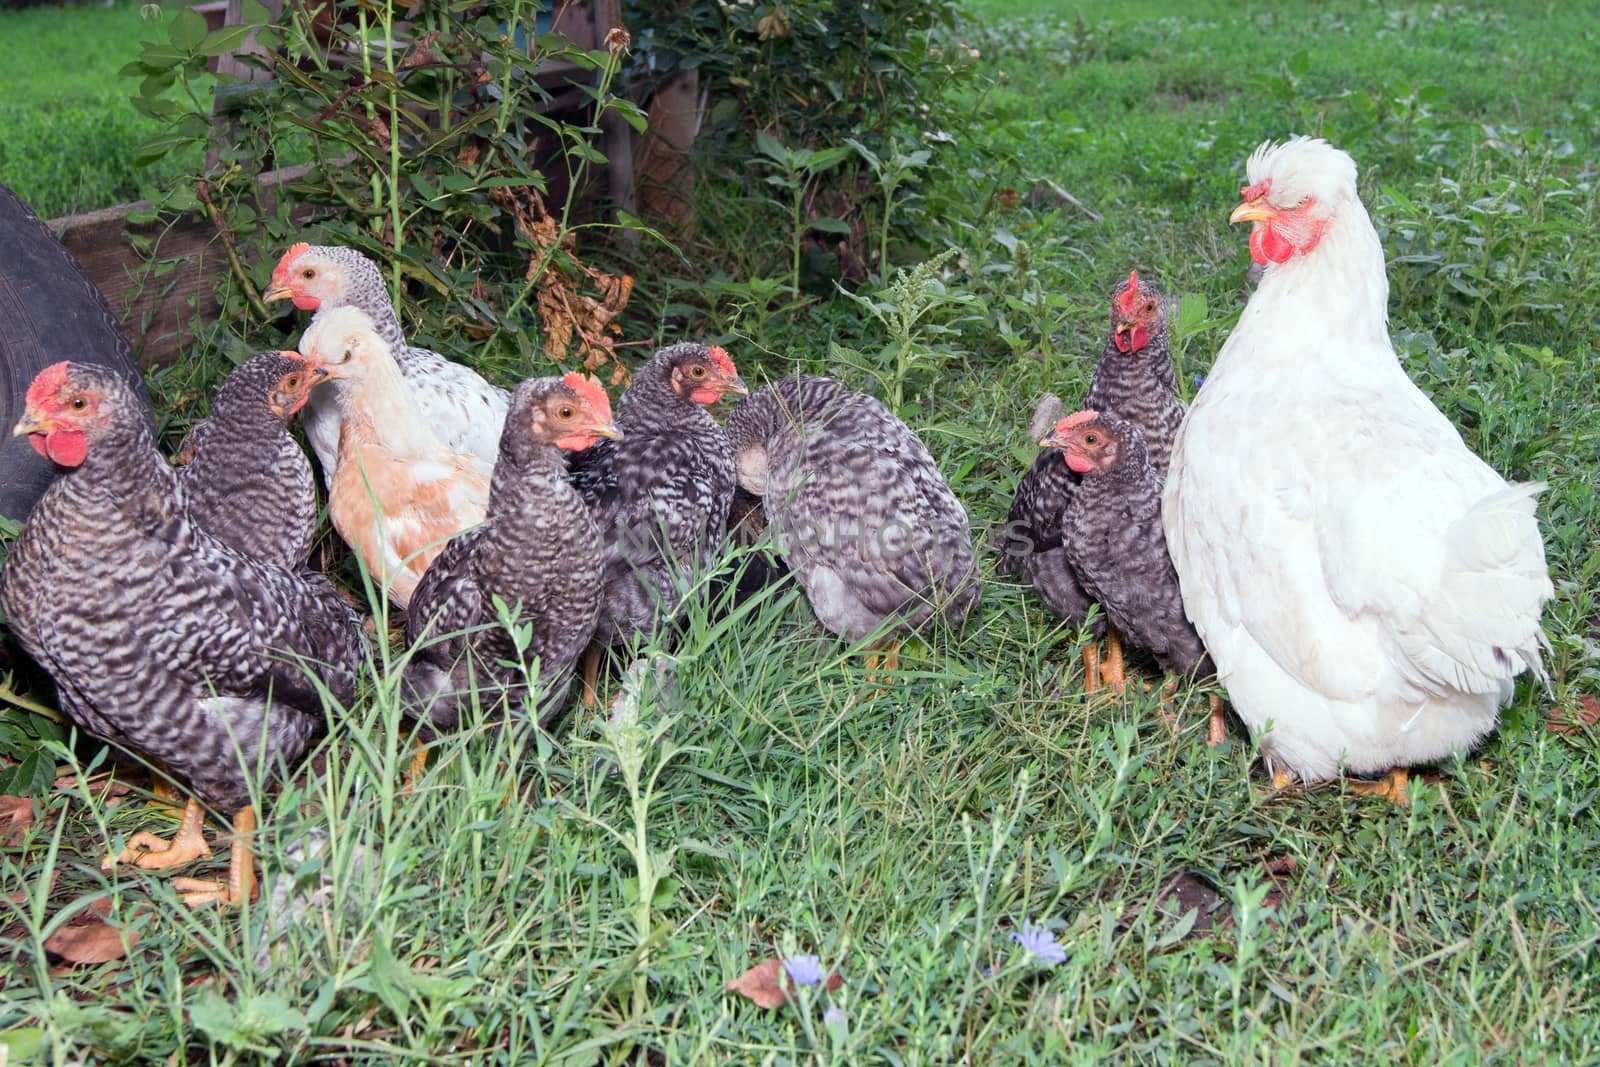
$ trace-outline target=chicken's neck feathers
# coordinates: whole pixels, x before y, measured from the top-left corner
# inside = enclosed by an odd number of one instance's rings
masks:
[[[1270,265],[1219,356],[1212,375],[1232,373],[1235,364],[1282,358],[1288,352],[1298,362],[1327,365],[1319,368],[1340,377],[1362,373],[1362,366],[1397,368],[1397,361],[1388,332],[1388,285],[1383,247],[1366,211],[1356,200],[1330,218],[1317,244],[1309,253]],[[1286,339],[1302,339],[1299,344],[1285,344]]]
[[[341,445],[347,440],[353,445],[376,446],[397,457],[437,457],[443,454],[450,454],[422,413],[393,360],[372,360],[365,381],[357,382],[336,381],[336,399],[350,432],[341,434]]]

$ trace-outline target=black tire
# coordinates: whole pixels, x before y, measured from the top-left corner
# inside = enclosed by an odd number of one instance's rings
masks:
[[[103,296],[50,231],[12,191],[0,183],[0,516],[21,521],[56,473],[53,465],[35,453],[24,438],[12,437],[10,430],[22,413],[26,389],[41,369],[64,359],[100,364],[121,370],[148,407],[148,397],[133,352]]]

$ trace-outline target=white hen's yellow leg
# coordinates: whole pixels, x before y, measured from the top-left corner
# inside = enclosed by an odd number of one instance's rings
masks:
[[[148,832],[140,832],[129,838],[126,848],[119,854],[106,856],[102,862],[102,869],[108,870],[118,863],[132,863],[143,869],[162,869],[178,865],[211,854],[204,837],[204,812],[197,799],[192,797],[187,801],[177,833],[169,840]]]
[[[1223,698],[1218,694],[1212,694],[1208,696],[1209,714],[1209,720],[1207,740],[1208,745],[1214,747],[1225,743],[1227,738],[1227,732]]]
[[[187,878],[174,879],[173,885],[179,892],[186,904],[192,907],[210,904],[239,905],[256,898],[257,886],[253,869],[252,842],[257,823],[254,808],[248,806],[235,813],[228,875],[225,882]]]
[[[1366,781],[1352,780],[1348,783],[1352,792],[1361,795],[1369,795],[1382,797],[1401,807],[1409,806],[1408,784],[1409,773],[1407,768],[1395,768],[1376,781]]]

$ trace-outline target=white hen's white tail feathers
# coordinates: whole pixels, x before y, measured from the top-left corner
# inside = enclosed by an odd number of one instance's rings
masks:
[[[1553,595],[1535,514],[1537,496],[1546,486],[1544,482],[1512,485],[1479,501],[1447,530],[1444,562],[1436,592],[1418,615],[1419,628],[1397,635],[1415,678],[1430,688],[1442,685],[1464,692],[1492,694],[1508,699],[1515,676],[1528,669],[1548,684],[1540,650],[1549,646],[1541,625],[1542,604]]]

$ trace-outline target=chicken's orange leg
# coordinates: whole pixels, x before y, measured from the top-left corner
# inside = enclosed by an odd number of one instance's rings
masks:
[[[898,638],[887,642],[882,648],[875,648],[867,652],[865,659],[869,682],[875,686],[874,696],[881,695],[892,682],[892,678],[887,677],[898,668],[899,657],[903,641]]]
[[[1395,768],[1376,781],[1349,780],[1351,792],[1361,795],[1372,795],[1382,797],[1401,807],[1409,806],[1408,784],[1409,774],[1407,768]]]
[[[1082,653],[1085,677],[1085,693],[1094,694],[1101,687],[1101,653],[1098,640],[1092,639],[1083,646]]]
[[[1223,699],[1220,695],[1214,693],[1208,696],[1208,704],[1210,709],[1207,741],[1208,745],[1213,747],[1226,743],[1227,733]]]
[[[1280,769],[1271,769],[1271,779],[1273,788],[1280,791],[1288,789],[1295,785],[1296,780],[1293,774],[1286,770]]]
[[[1106,635],[1106,655],[1101,670],[1101,679],[1103,683],[1116,691],[1119,696],[1125,694],[1127,684],[1122,643],[1119,633],[1114,626],[1108,625]]]
[[[598,692],[597,688],[601,651],[599,644],[591,642],[585,652],[584,663],[582,703],[583,707],[592,709],[598,706]]]
[[[177,878],[172,881],[186,904],[192,907],[215,903],[238,905],[256,898],[257,886],[253,868],[252,842],[257,823],[254,807],[247,806],[235,813],[228,875],[225,883],[191,878]]]
[[[182,864],[197,858],[211,855],[204,837],[204,812],[197,799],[191,797],[187,803],[177,832],[170,841],[148,832],[140,832],[129,838],[125,849],[119,854],[106,856],[102,862],[102,869],[108,870],[118,863],[133,863],[143,869],[162,869]]]

